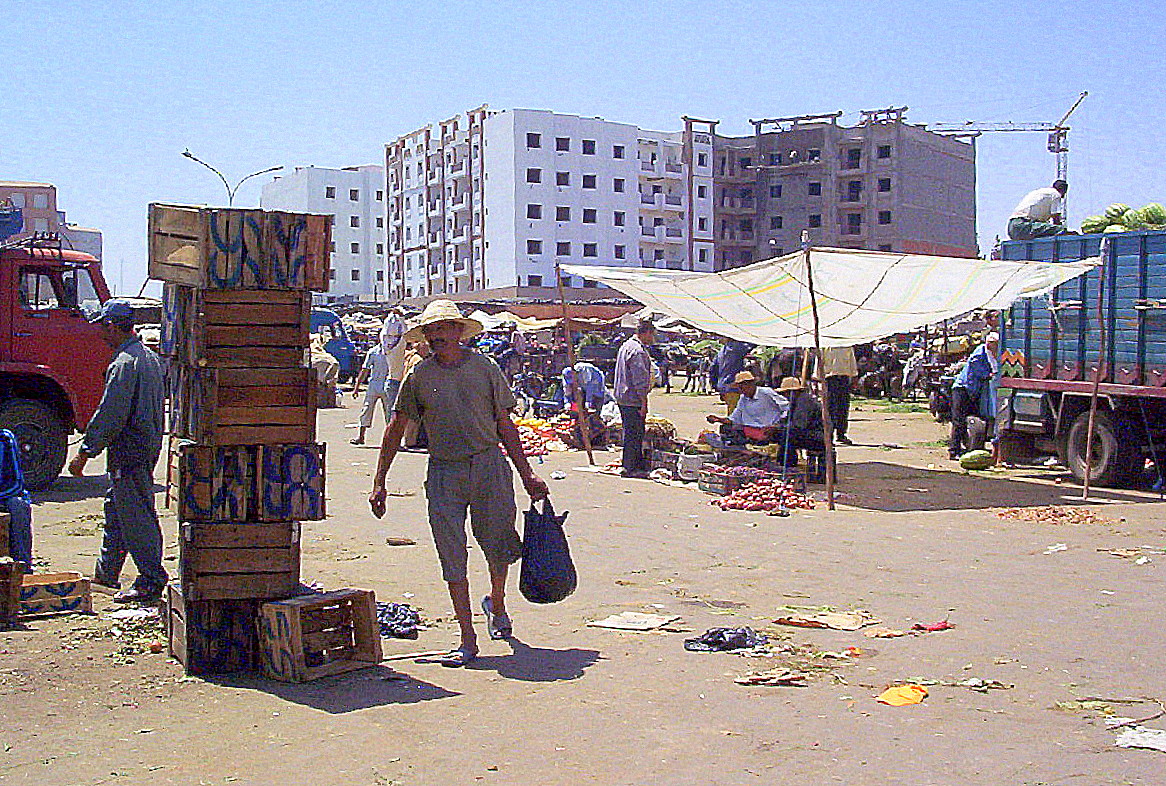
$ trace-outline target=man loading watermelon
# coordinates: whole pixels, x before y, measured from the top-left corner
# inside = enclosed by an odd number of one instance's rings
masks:
[[[1063,225],[1063,199],[1068,190],[1068,184],[1065,180],[1059,179],[1052,183],[1051,187],[1040,188],[1027,193],[1014,210],[1008,222],[1008,237],[1013,240],[1030,240],[1036,238],[1072,233]]]

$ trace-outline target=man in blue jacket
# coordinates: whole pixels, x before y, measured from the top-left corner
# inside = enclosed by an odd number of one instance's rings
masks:
[[[985,405],[993,400],[992,386],[999,367],[997,355],[999,338],[997,333],[991,332],[986,337],[984,342],[973,351],[953,383],[952,394],[951,436],[949,444],[949,457],[957,461],[967,448],[967,419],[970,414],[984,415],[989,422],[994,413],[986,411]]]

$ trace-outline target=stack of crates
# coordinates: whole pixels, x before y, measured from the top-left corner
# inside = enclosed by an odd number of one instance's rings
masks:
[[[161,353],[168,362],[171,496],[179,519],[179,576],[167,589],[167,622],[170,653],[192,674],[250,671],[258,668],[257,620],[262,603],[296,596],[300,587],[300,522],[325,518],[325,450],[316,442],[314,373],[309,364],[311,292],[328,288],[331,216],[156,204],[150,206],[150,276],[164,281]]]

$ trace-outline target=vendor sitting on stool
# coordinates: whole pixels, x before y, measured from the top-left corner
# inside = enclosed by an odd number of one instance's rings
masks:
[[[797,377],[785,377],[782,381],[779,390],[788,400],[789,412],[788,417],[781,425],[785,428],[779,439],[784,442],[788,439],[788,446],[793,449],[803,448],[813,452],[824,452],[825,448],[820,401],[809,390],[805,389],[804,383]]]
[[[728,443],[751,442],[757,444],[778,441],[774,438],[782,431],[781,422],[786,417],[789,405],[786,399],[771,388],[758,385],[755,377],[751,372],[743,371],[735,375],[731,390],[741,395],[728,418],[710,414],[706,417],[708,422],[722,424],[722,435]],[[743,439],[732,439],[735,434],[743,435]]]

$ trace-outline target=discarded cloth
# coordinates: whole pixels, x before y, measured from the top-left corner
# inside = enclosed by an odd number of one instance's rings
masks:
[[[928,695],[928,691],[923,686],[915,684],[895,686],[887,689],[876,699],[880,702],[892,706],[903,706],[921,703],[924,698]]]
[[[823,611],[811,614],[795,613],[773,620],[778,624],[810,628],[827,628],[841,630],[855,630],[882,622],[865,609],[858,609],[851,611]]]
[[[917,623],[911,627],[911,631],[924,633],[937,632],[954,628],[954,624],[945,619],[937,623],[929,624]]]
[[[706,652],[725,651],[756,647],[765,644],[769,640],[766,636],[757,633],[748,627],[732,628],[719,627],[710,629],[698,637],[686,639],[684,644],[685,650]]]
[[[377,602],[377,617],[381,636],[386,637],[408,639],[417,639],[419,635],[419,628],[421,621],[419,613],[409,605],[391,602]]]

